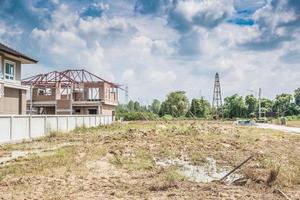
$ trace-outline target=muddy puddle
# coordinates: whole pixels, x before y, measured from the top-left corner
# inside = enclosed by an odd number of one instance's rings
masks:
[[[70,146],[73,144],[68,143],[64,143],[51,148],[42,148],[34,149],[34,148],[30,150],[14,150],[5,155],[0,157],[0,166],[6,165],[10,162],[21,158],[27,157],[34,154],[50,154],[54,152],[57,149],[64,147]]]
[[[225,176],[230,170],[230,168],[225,168],[217,167],[216,161],[212,158],[206,158],[206,162],[201,165],[192,165],[190,162],[178,159],[172,160],[158,160],[156,161],[156,165],[164,167],[173,166],[177,167],[181,173],[191,181],[197,182],[201,182],[205,183],[210,182],[217,180],[219,180]],[[238,174],[232,174],[226,178],[225,182],[231,183],[236,180],[242,177]]]

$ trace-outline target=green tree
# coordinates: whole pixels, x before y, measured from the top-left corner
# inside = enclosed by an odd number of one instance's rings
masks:
[[[250,116],[255,116],[255,114],[257,107],[258,102],[256,98],[255,99],[254,95],[247,95],[245,98],[245,104],[247,108],[247,115]]]
[[[134,111],[140,111],[141,109],[140,103],[136,101],[134,103]]]
[[[279,112],[277,113],[281,116],[289,115],[291,114],[292,104],[293,96],[291,94],[287,94],[283,93],[284,94],[277,95],[275,99],[274,105],[273,106],[273,110]]]
[[[203,98],[197,99],[193,98],[191,104],[190,109],[188,113],[188,116],[195,117],[203,118],[207,117],[211,110],[210,103],[206,100]]]
[[[169,109],[167,108],[170,106],[168,106],[166,101],[162,102],[159,112],[159,116],[161,117],[166,114],[170,113]]]
[[[151,105],[150,106],[150,111],[156,114],[160,114],[159,113],[161,107],[161,104],[159,100],[158,99],[154,99]]]
[[[128,110],[130,111],[134,111],[134,102],[131,100],[130,100],[127,105]]]
[[[295,103],[297,106],[300,106],[300,88],[298,88],[294,91],[294,95]]]
[[[261,110],[263,113],[267,113],[272,112],[273,107],[274,103],[272,100],[266,98],[262,98],[261,101]]]
[[[128,109],[126,105],[127,104],[118,104],[117,109],[116,107],[116,112],[119,113],[123,113],[128,111]]]
[[[189,108],[189,102],[187,97],[186,96],[184,91],[177,91],[173,92],[169,93],[166,100],[162,103],[160,115],[163,116],[161,115],[169,114],[175,117],[185,116]]]
[[[236,94],[225,98],[224,101],[224,116],[228,118],[242,117],[246,117],[247,110],[243,97]]]

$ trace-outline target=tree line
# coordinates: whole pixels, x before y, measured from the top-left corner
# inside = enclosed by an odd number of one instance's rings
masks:
[[[158,99],[154,99],[150,105],[145,106],[141,106],[139,102],[130,100],[127,104],[120,104],[117,108],[117,114],[121,117],[130,118],[132,121],[136,118],[146,118],[146,116],[151,119],[157,117],[170,117],[177,118],[181,117],[202,118],[208,118],[212,117],[212,108],[209,102],[202,97],[200,98],[193,98],[190,103],[184,91],[175,91],[168,94],[162,103]],[[300,115],[300,87],[294,91],[293,95],[284,93],[277,95],[275,99],[262,98],[260,102],[262,116],[269,117],[276,117]],[[223,118],[253,118],[258,116],[259,108],[259,100],[252,94],[244,97],[237,94],[225,98],[222,110],[223,110]]]

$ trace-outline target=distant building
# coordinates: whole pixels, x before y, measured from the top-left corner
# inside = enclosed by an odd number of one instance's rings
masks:
[[[7,114],[26,114],[26,97],[27,87],[21,85],[21,69],[23,64],[33,64],[37,63],[37,61],[9,47],[1,43],[0,44],[0,115]]]
[[[37,114],[95,114],[114,115],[116,107],[118,103],[118,85],[114,83],[105,80],[83,69],[81,70],[67,70],[60,72],[55,71],[45,74],[40,74],[29,78],[23,79],[22,84],[31,88],[30,98],[27,102],[27,109],[28,113]]]

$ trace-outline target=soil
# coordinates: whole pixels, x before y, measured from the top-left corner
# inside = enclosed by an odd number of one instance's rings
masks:
[[[238,127],[226,122],[196,121],[176,121],[158,122],[141,122],[119,123],[103,127],[88,129],[78,129],[68,134],[57,134],[51,137],[41,138],[35,141],[11,145],[4,145],[0,147],[0,157],[8,154],[13,151],[45,146],[52,148],[68,142],[68,146],[62,146],[51,154],[39,154],[16,159],[0,167],[0,199],[256,199],[286,199],[278,190],[280,190],[291,199],[300,199],[300,136],[277,131],[252,127]],[[176,167],[163,167],[155,164],[156,159],[180,159],[200,166],[205,163],[207,157],[214,158],[219,166],[234,167],[250,155],[254,155],[253,159],[246,163],[238,172],[244,177],[244,181],[229,184],[218,181],[204,183],[193,181],[182,176]],[[270,172],[279,169],[278,175]]]

